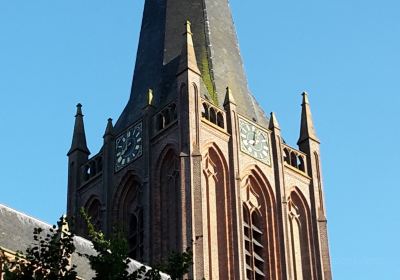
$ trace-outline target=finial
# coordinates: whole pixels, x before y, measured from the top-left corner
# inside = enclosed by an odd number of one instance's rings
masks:
[[[232,91],[229,86],[227,87],[226,88],[226,93],[225,97],[224,106],[225,106],[230,103],[235,104],[236,106],[236,102],[233,95]]]
[[[76,116],[80,115],[78,116],[83,116],[82,111],[82,104],[80,103],[79,102],[76,106],[77,109]]]
[[[269,127],[270,130],[277,129],[281,130],[280,129],[280,126],[276,116],[274,112],[271,112],[270,116]]]
[[[191,23],[188,19],[185,24],[186,28],[184,35],[188,34],[193,35],[191,29]]]
[[[308,94],[305,90],[302,94],[303,98],[303,103],[301,104],[309,104],[309,101]]]

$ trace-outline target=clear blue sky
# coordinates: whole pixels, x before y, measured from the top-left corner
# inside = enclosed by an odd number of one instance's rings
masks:
[[[329,233],[334,279],[374,279],[391,280],[400,279],[399,237],[400,229],[399,209],[400,139],[399,118],[400,98],[400,2],[396,0],[275,1],[263,0],[232,0],[231,2],[250,87],[264,109],[276,112],[286,141],[295,146],[299,130],[301,91],[309,91],[317,131],[322,142],[322,156],[329,224]],[[76,103],[83,102],[89,147],[94,154],[102,144],[102,137],[108,117],[117,118],[129,96],[140,24],[143,0],[121,0],[117,1],[81,0],[58,1],[42,0],[0,0],[0,202],[53,224],[65,210],[67,158],[66,153],[70,144]]]

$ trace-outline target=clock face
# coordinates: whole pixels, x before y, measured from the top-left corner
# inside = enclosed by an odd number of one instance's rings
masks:
[[[251,123],[243,119],[239,118],[240,135],[241,151],[269,165],[271,164],[270,154],[269,137],[268,133],[263,130],[259,129],[258,127]]]
[[[142,134],[142,124],[141,122],[129,128],[121,135],[116,139],[115,146],[115,172],[120,170],[135,160],[142,155],[142,141],[143,143]]]

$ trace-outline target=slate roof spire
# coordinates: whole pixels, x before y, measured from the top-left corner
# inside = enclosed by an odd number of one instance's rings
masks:
[[[82,112],[82,106],[79,102],[76,107],[77,107],[77,111],[75,117],[75,122],[73,136],[71,147],[68,153],[68,156],[75,151],[79,150],[80,151],[88,155],[90,154],[90,152],[87,146],[85,131],[83,117],[84,116]]]
[[[185,38],[182,34],[182,25],[187,21],[191,21],[191,31],[197,64],[201,74],[202,82],[200,86],[200,94],[208,99],[216,105],[222,107],[225,99],[225,90],[228,85],[235,94],[235,99],[238,106],[238,112],[248,118],[257,120],[261,125],[268,126],[268,120],[263,111],[254,99],[248,88],[247,80],[244,70],[230,8],[227,0],[145,0],[143,17],[130,98],[124,111],[115,125],[116,134],[140,118],[140,109],[146,105],[147,98],[146,93],[149,88],[154,89],[154,106],[160,108],[175,99],[177,95],[176,85],[174,83],[179,68],[181,52]]]

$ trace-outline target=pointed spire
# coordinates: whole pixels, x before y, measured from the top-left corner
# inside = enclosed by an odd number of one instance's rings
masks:
[[[319,142],[319,140],[317,136],[314,128],[313,121],[307,92],[303,92],[302,97],[303,95],[302,108],[301,125],[300,136],[298,141],[298,145],[305,141],[311,139],[315,141]]]
[[[276,116],[274,112],[271,112],[270,117],[269,125],[269,129],[272,130],[276,129],[280,130],[280,126]]]
[[[75,122],[73,136],[71,147],[68,153],[68,155],[78,150],[88,155],[90,154],[90,152],[87,146],[84,124],[82,110],[82,106],[79,102],[76,107],[77,107],[77,112],[75,116]]]
[[[183,35],[185,38],[183,46],[181,52],[180,61],[177,74],[179,75],[180,74],[188,69],[200,75],[201,75],[201,73],[198,67],[195,51],[194,47],[192,34],[191,29],[191,23],[187,20],[185,26],[186,26],[185,31]]]
[[[107,124],[105,132],[103,138],[107,137],[108,136],[112,136],[113,134],[113,125],[112,120],[110,117],[107,122]]]
[[[225,97],[224,106],[229,105],[227,104],[231,103],[236,105],[236,101],[235,100],[231,89],[229,88],[231,87],[227,87],[226,89],[226,93]]]

